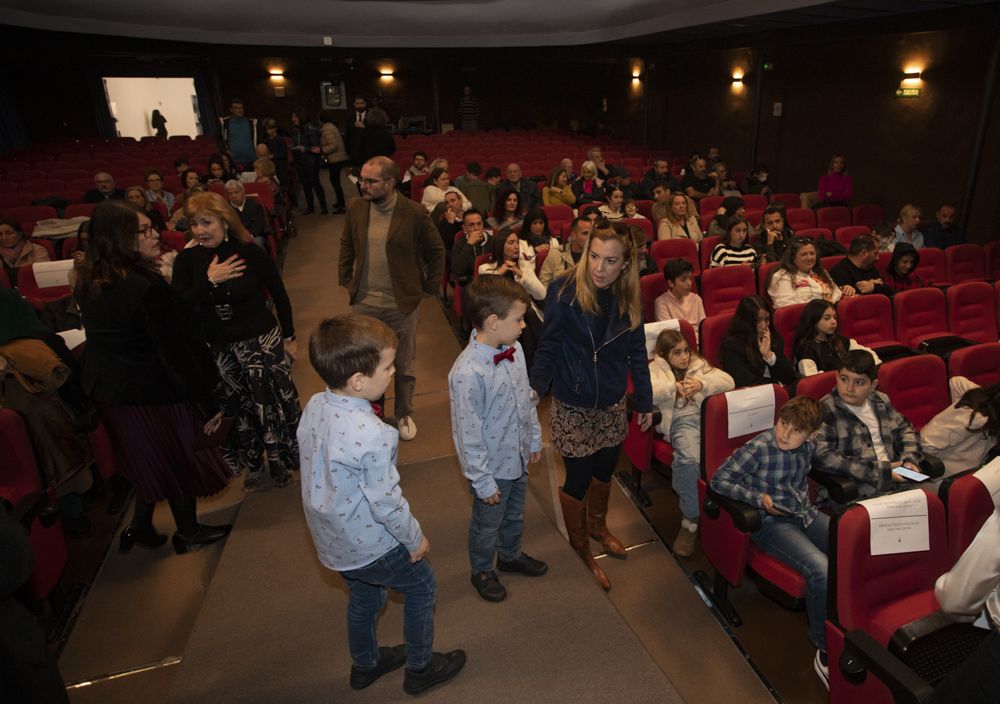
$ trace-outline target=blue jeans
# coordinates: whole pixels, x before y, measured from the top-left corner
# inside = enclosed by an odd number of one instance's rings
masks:
[[[808,527],[804,527],[800,517],[763,516],[761,529],[751,534],[752,541],[768,554],[778,558],[796,569],[806,579],[806,607],[809,626],[809,640],[817,648],[826,652],[825,626],[827,593],[829,516],[820,512]]]
[[[473,490],[473,506],[469,534],[469,546],[470,560],[473,574],[493,570],[493,557],[496,552],[503,561],[514,561],[521,555],[521,540],[523,532],[527,474],[523,473],[519,479],[513,480],[496,479],[500,495],[498,504],[490,505],[477,497]]]
[[[671,466],[672,472],[672,487],[679,497],[680,508],[684,518],[697,519],[699,515],[697,484],[700,473],[700,441],[701,437],[700,412],[679,413],[675,410],[670,428],[669,441],[674,450],[674,458]]]
[[[399,545],[369,565],[340,573],[350,590],[347,612],[349,648],[354,666],[364,669],[373,668],[378,661],[379,649],[375,631],[377,615],[386,603],[386,588],[390,588],[404,596],[404,638],[407,650],[407,666],[411,669],[424,669],[431,661],[434,630],[433,622],[436,588],[434,573],[426,559],[411,564],[409,553],[405,547]]]

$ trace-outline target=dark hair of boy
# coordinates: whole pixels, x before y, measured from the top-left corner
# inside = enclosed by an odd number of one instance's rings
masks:
[[[396,348],[398,344],[397,337],[390,327],[381,321],[372,317],[353,314],[345,314],[323,320],[309,339],[309,357],[312,365],[330,389],[343,389],[352,375],[359,372],[368,377],[375,375],[383,350]]]
[[[492,167],[488,168],[485,174],[485,178],[487,179],[495,177],[500,177],[501,173],[499,168],[495,166],[490,166]]]
[[[428,157],[427,153],[423,151],[415,151],[413,155],[414,159],[418,156],[422,156],[425,160],[425,162],[428,158]]]
[[[856,256],[863,253],[877,250],[877,246],[874,239],[869,235],[860,235],[851,241],[849,249],[849,255]]]
[[[784,404],[779,411],[779,418],[796,430],[802,432],[810,434],[819,429],[822,423],[822,412],[820,404],[812,398],[804,396],[799,396],[791,399]]]
[[[840,370],[846,370],[856,374],[867,376],[870,380],[874,381],[877,377],[877,368],[874,358],[870,352],[866,350],[851,350],[844,355],[843,360],[840,366]]]
[[[482,174],[482,166],[477,162],[473,161],[466,164],[466,171],[478,177]]]
[[[483,275],[476,278],[467,288],[467,309],[470,320],[477,329],[481,329],[492,314],[502,319],[508,315],[515,301],[519,301],[530,307],[530,299],[526,291],[522,286],[506,276]]]
[[[693,274],[694,268],[691,262],[683,258],[676,258],[668,260],[664,265],[663,274],[665,281],[669,284],[673,283],[676,279],[687,273]]]

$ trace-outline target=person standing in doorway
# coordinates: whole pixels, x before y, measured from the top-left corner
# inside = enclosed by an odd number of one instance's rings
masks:
[[[473,131],[478,129],[478,122],[480,114],[480,105],[478,99],[472,96],[472,90],[470,86],[465,86],[463,90],[463,96],[458,103],[458,114],[460,121],[462,131]]]
[[[165,139],[169,136],[166,127],[167,120],[160,112],[158,109],[154,109],[151,114],[151,126],[155,131],[155,136],[159,138]]]
[[[224,144],[236,163],[244,170],[252,170],[252,164],[256,157],[256,139],[257,121],[246,117],[244,103],[239,99],[233,99],[230,106],[230,115],[220,119]]]
[[[395,415],[401,439],[409,441],[415,437],[417,429],[412,417],[412,402],[415,383],[415,340],[420,298],[436,295],[445,258],[441,238],[423,205],[397,195],[398,167],[391,159],[377,155],[364,163],[359,181],[361,199],[352,201],[348,208],[342,233],[339,266],[339,284],[349,289],[351,312],[377,318],[390,326],[399,338],[395,359]]]

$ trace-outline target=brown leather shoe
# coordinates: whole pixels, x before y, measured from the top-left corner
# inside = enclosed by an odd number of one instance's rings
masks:
[[[609,591],[611,587],[609,579],[594,559],[590,551],[587,529],[587,505],[585,501],[577,500],[560,490],[559,495],[561,508],[569,537],[570,544],[591,571],[595,579],[605,591]]]
[[[600,543],[607,554],[620,559],[625,559],[628,555],[622,542],[610,532],[606,524],[607,511],[610,491],[610,482],[606,483],[593,478],[589,487],[587,496],[588,508],[587,506],[589,536]]]

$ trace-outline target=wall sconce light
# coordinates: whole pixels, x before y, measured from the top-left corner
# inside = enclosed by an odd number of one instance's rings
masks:
[[[922,91],[922,68],[914,66],[907,66],[904,70],[901,81],[895,92],[895,98],[917,98],[921,97]]]
[[[268,70],[270,80],[276,82],[280,82],[284,80],[284,70],[281,68],[272,68]]]
[[[743,84],[744,75],[742,71],[736,70],[732,75],[732,80],[733,84]]]
[[[379,70],[380,80],[385,81],[390,81],[394,80],[395,76],[394,70],[391,68],[384,68]]]
[[[918,70],[913,70],[904,72],[903,77],[903,83],[915,83],[921,81],[922,72]]]

